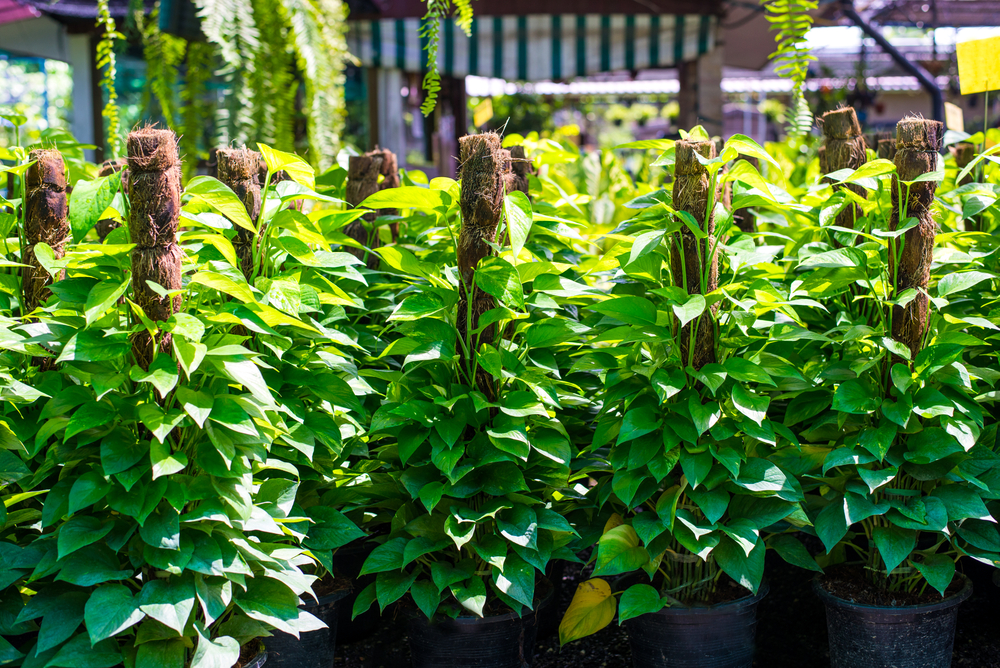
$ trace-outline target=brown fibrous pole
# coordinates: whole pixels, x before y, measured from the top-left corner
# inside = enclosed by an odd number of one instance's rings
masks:
[[[128,191],[130,199],[129,232],[134,248],[131,255],[133,299],[142,309],[146,317],[155,322],[165,321],[181,308],[180,294],[163,298],[146,281],[154,282],[168,292],[180,290],[182,254],[176,242],[180,210],[181,168],[176,135],[171,131],[147,127],[129,133],[127,140],[128,168]],[[172,341],[170,333],[158,332],[154,339],[143,329],[132,337],[133,352],[139,365],[147,370],[154,357],[154,350],[169,351]]]
[[[383,160],[382,154],[350,156],[345,198],[352,207],[356,207],[379,190],[378,180]],[[370,230],[366,224],[374,221],[379,213],[373,211],[347,225],[344,230],[345,234],[366,248],[373,249],[379,245],[379,237],[376,229]],[[377,269],[379,265],[379,257],[371,251],[350,247],[345,250],[365,261],[368,269]]]
[[[378,191],[400,187],[400,179],[397,156],[390,150],[377,147],[364,155],[373,157],[377,156],[381,158],[380,174],[382,179],[378,184]],[[399,239],[399,222],[391,222],[390,229],[393,242]],[[389,216],[398,214],[398,209],[379,209],[376,216]]]
[[[460,294],[457,315],[457,325],[460,340],[469,341],[470,353],[475,354],[477,340],[492,343],[496,336],[496,325],[489,325],[471,342],[466,336],[477,329],[480,316],[497,306],[496,300],[477,286],[474,290],[476,268],[479,262],[493,253],[489,243],[495,243],[502,212],[503,198],[510,162],[509,153],[500,148],[501,140],[495,132],[464,136],[459,141],[460,149],[461,183],[460,207],[462,215],[462,226],[458,240],[457,256],[460,284]],[[477,388],[491,401],[497,397],[496,382],[489,373],[479,368],[475,380]]]
[[[531,199],[529,192],[529,182],[528,175],[534,173],[532,163],[527,157],[524,147],[521,145],[512,145],[509,150],[511,155],[512,165],[512,170],[515,176],[514,185],[514,189],[523,193]]]
[[[106,177],[119,172],[123,172],[122,176],[121,187],[124,192],[127,182],[127,159],[123,157],[105,160],[99,172],[99,177]],[[122,226],[116,219],[102,219],[97,222],[95,228],[99,238],[103,242],[110,232]]]
[[[219,180],[230,188],[242,202],[252,222],[256,225],[259,218],[262,203],[261,186],[258,180],[258,167],[261,157],[259,153],[245,148],[239,149],[222,148],[217,151],[218,169]],[[252,231],[239,226],[233,245],[240,263],[241,270],[248,283],[252,284],[254,272],[254,247],[264,230]]]
[[[716,196],[710,192],[711,182],[707,169],[696,159],[696,154],[708,159],[715,158],[715,144],[709,141],[680,141],[675,143],[675,176],[672,194],[675,209],[690,213],[708,237],[700,241],[685,225],[674,237],[671,247],[671,270],[676,285],[686,289],[689,295],[710,293],[718,287],[718,257],[713,238],[715,230],[714,212],[708,210],[708,199]],[[684,326],[678,333],[682,362],[697,369],[716,360],[714,323],[711,315],[707,310],[700,317]],[[707,274],[703,291],[702,279]]]
[[[894,160],[896,149],[896,141],[894,133],[890,132],[882,132],[876,134],[876,152],[879,159]]]
[[[917,218],[918,224],[903,234],[901,252],[898,245],[900,239],[890,245],[889,263],[890,279],[894,280],[896,297],[907,289],[917,289],[917,296],[904,307],[893,306],[892,335],[895,340],[908,347],[914,359],[921,348],[928,323],[928,298],[926,291],[929,280],[934,241],[937,225],[932,216],[931,207],[937,185],[932,181],[917,182],[907,186],[899,181],[911,182],[921,175],[935,171],[942,143],[944,127],[940,122],[914,117],[906,117],[897,124],[896,173],[893,177],[891,198],[893,206],[889,228],[895,230],[909,218]]]
[[[52,282],[52,278],[36,259],[35,244],[44,243],[51,247],[56,258],[62,258],[65,254],[65,246],[70,230],[68,219],[66,172],[64,161],[58,150],[50,149],[37,149],[30,152],[29,160],[34,161],[25,174],[26,197],[25,202],[25,235],[27,244],[22,257],[22,282],[24,302],[22,306],[22,315],[26,315],[46,301],[51,293],[47,286]],[[59,278],[66,276],[64,270]]]
[[[826,113],[822,117],[823,132],[826,138],[825,151],[826,173],[834,172],[843,169],[855,170],[866,162],[866,145],[854,107],[843,107]],[[855,204],[848,204],[837,216],[835,224],[841,227],[853,229],[857,218],[861,215],[860,207]],[[846,188],[864,198],[867,192],[860,186],[852,184],[834,186],[838,190]]]

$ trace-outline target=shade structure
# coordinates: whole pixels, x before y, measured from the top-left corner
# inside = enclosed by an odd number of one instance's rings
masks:
[[[469,75],[501,78],[512,81],[529,81],[561,80],[613,71],[667,68],[695,59],[715,47],[717,18],[709,15],[601,14],[538,14],[522,16],[477,17],[473,19],[468,36],[452,18],[439,21],[440,37],[437,65],[443,75],[458,77]],[[426,20],[417,18],[349,21],[348,46],[364,66],[416,72],[427,71]]]

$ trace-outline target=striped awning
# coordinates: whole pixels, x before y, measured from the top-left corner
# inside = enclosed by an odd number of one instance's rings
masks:
[[[520,81],[560,80],[612,71],[666,68],[695,59],[715,47],[716,17],[701,15],[630,15],[558,14],[554,15],[475,17],[469,37],[450,18],[441,22],[441,35],[437,63],[441,74],[459,77],[474,75]],[[421,18],[349,21],[348,47],[364,66],[400,69],[409,72],[426,72],[425,38],[421,36]]]

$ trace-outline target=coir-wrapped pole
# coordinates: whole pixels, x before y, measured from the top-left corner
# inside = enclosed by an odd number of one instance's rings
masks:
[[[896,141],[894,133],[888,132],[876,133],[876,151],[879,159],[894,160],[896,149]]]
[[[122,172],[121,190],[124,191],[127,184],[127,159],[123,157],[104,161],[101,169],[99,173],[99,177],[106,177],[118,172]],[[102,243],[110,232],[122,226],[116,219],[102,219],[97,222],[95,228]]]
[[[348,203],[353,207],[360,205],[365,199],[379,190],[378,180],[383,160],[382,154],[369,155],[350,156],[345,196]],[[378,213],[373,211],[345,226],[344,233],[365,247],[373,249],[378,245],[379,238],[376,230],[369,231],[364,222],[372,223],[377,217]],[[375,253],[349,246],[346,250],[360,259],[365,260],[369,269],[376,269],[379,265],[379,258]]]
[[[258,168],[261,158],[259,153],[245,148],[239,149],[222,148],[217,151],[218,169],[219,180],[230,188],[242,202],[252,222],[256,225],[260,214],[262,201],[261,186],[258,180]],[[233,245],[240,263],[240,267],[247,281],[252,284],[254,269],[253,253],[255,244],[262,231],[255,232],[239,227]]]
[[[845,107],[825,113],[822,119],[823,131],[826,138],[825,159],[828,173],[844,169],[856,170],[866,162],[866,144],[855,111],[852,107]],[[841,227],[853,229],[856,218],[861,215],[860,207],[850,202],[837,216],[835,224]],[[835,185],[836,190],[849,189],[861,197],[867,196],[864,188],[855,184]]]
[[[400,187],[400,178],[397,157],[391,150],[377,148],[364,154],[371,157],[381,157],[380,174],[383,178],[378,184],[378,191]],[[390,227],[392,239],[395,243],[399,236],[399,222],[391,222]],[[379,209],[376,216],[398,215],[398,209]]]
[[[146,281],[154,282],[169,292],[181,289],[181,270],[182,254],[176,242],[180,210],[181,170],[176,136],[172,131],[150,128],[130,132],[127,138],[128,170],[128,191],[130,200],[129,230],[132,243],[137,244],[131,253],[133,298],[149,319],[155,322],[165,321],[180,308],[181,298],[179,294],[169,298],[160,296]],[[160,351],[169,351],[172,341],[170,333],[158,332],[155,340],[144,330],[132,335],[133,350],[137,363],[146,370],[154,357],[154,347]]]
[[[23,296],[22,315],[26,315],[48,299],[51,293],[47,286],[52,282],[52,278],[36,259],[35,244],[44,243],[51,247],[56,258],[62,258],[65,254],[65,244],[70,232],[68,213],[65,163],[58,149],[35,149],[28,158],[35,162],[28,169],[25,176],[26,195],[25,202],[25,227],[26,247],[22,254],[22,279]]]
[[[709,160],[715,157],[715,144],[709,141],[681,141],[675,143],[675,177],[673,187],[673,202],[676,209],[690,213],[708,237],[700,241],[685,225],[676,235],[671,246],[671,268],[675,283],[679,287],[685,288],[689,295],[710,293],[718,287],[718,257],[713,245],[715,228],[714,213],[707,210],[711,183],[706,168],[697,160],[696,153]],[[716,360],[714,326],[711,315],[707,311],[679,330],[680,350],[683,364],[692,366],[697,369]],[[704,288],[702,282],[707,272]]]
[[[460,204],[463,222],[458,240],[457,257],[460,282],[460,295],[457,314],[458,336],[464,341],[469,341],[468,333],[476,330],[481,315],[497,306],[495,299],[475,285],[475,273],[478,263],[493,252],[488,243],[495,243],[502,212],[505,174],[511,160],[500,147],[501,140],[497,134],[490,132],[460,138],[461,189]],[[496,382],[489,373],[479,368],[475,380],[477,388],[491,401],[496,398]],[[477,341],[492,342],[496,336],[496,325],[490,325],[470,341],[470,353],[474,355]]]
[[[906,231],[902,239],[902,248],[898,264],[895,258],[899,241],[890,245],[889,261],[890,279],[894,281],[896,296],[911,288],[918,291],[917,296],[904,307],[893,306],[892,335],[895,340],[908,347],[914,359],[922,346],[922,341],[928,325],[928,298],[926,291],[929,279],[933,248],[937,225],[930,212],[937,184],[932,181],[917,182],[907,186],[899,181],[912,181],[921,175],[935,171],[944,131],[943,123],[908,116],[897,124],[896,173],[893,177],[891,198],[893,206],[890,224],[891,230],[896,230],[901,222],[913,217],[919,221],[918,225]]]

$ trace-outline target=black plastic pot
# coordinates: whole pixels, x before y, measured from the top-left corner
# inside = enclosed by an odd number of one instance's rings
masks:
[[[640,668],[752,668],[755,645],[757,603],[767,594],[768,587],[765,583],[760,586],[757,594],[733,601],[706,607],[673,607],[627,620],[625,624],[629,636],[634,666]]]
[[[320,598],[318,602],[313,601],[301,607],[327,624],[328,628],[302,633],[298,640],[292,635],[276,631],[272,637],[264,639],[265,646],[269,655],[268,660],[268,668],[331,668],[334,662],[337,637],[338,612],[338,603],[348,595],[349,591],[345,589]]]
[[[553,599],[551,585],[544,580],[541,584],[545,592],[533,611],[527,611],[520,617],[513,613],[483,618],[474,617],[444,618],[430,622],[422,615],[413,614],[409,624],[409,639],[413,668],[531,668],[537,634],[539,615]]]
[[[337,606],[338,642],[343,645],[362,639],[372,633],[378,626],[380,618],[378,605],[372,606],[352,621],[353,606],[358,594],[370,584],[375,582],[376,576],[372,574],[361,576],[360,572],[364,562],[378,544],[369,540],[363,542],[355,542],[338,549],[333,556],[333,566],[338,576],[353,580],[353,591]]]
[[[895,607],[866,605],[850,602],[835,596],[822,587],[817,577],[813,584],[814,590],[825,604],[829,637],[831,668],[949,668],[951,664],[958,606],[972,594],[972,584],[962,575],[964,585],[960,591],[936,603]]]

